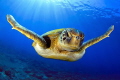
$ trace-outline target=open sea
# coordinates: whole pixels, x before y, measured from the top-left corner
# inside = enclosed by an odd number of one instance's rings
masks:
[[[120,80],[120,0],[0,0],[0,80]],[[65,61],[53,59],[44,58],[41,56],[37,54],[37,53],[32,46],[33,41],[22,34],[16,30],[12,29],[12,27],[8,22],[6,17],[7,13],[13,16],[21,25],[30,30],[40,35],[52,30],[64,28],[73,28],[77,29],[81,31],[85,34],[84,42],[93,38],[99,37],[105,33],[111,25],[114,25],[114,29],[112,33],[111,32],[110,37],[106,38],[103,40],[86,49],[85,55],[80,59],[76,61],[72,62]]]

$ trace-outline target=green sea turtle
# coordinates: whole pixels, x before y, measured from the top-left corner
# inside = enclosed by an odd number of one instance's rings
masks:
[[[33,40],[34,41],[32,45],[38,54],[45,58],[57,59],[61,60],[70,61],[76,61],[81,58],[82,58],[85,53],[85,49],[94,44],[97,43],[107,37],[109,37],[109,34],[114,30],[114,26],[112,25],[105,34],[102,35],[96,38],[95,38],[83,43],[84,38],[84,34],[81,31],[71,28],[55,29],[57,30],[50,31],[40,36],[32,31],[29,30],[22,26],[16,21],[12,15],[7,15],[7,21],[12,25],[12,29],[16,29],[17,30],[23,34],[27,37]]]

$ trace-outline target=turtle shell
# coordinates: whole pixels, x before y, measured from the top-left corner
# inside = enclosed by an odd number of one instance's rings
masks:
[[[64,29],[65,28],[61,29],[58,29],[47,32],[40,36],[44,38],[47,44],[47,46],[46,44],[47,48],[51,48],[49,47],[54,46],[50,43],[55,43],[56,39],[58,39],[58,38]]]

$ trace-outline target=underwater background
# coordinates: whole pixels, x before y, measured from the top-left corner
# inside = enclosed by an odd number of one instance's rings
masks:
[[[120,80],[120,25],[120,0],[0,0],[0,80]],[[74,62],[70,62],[58,60],[44,58],[38,55],[32,46],[32,40],[28,39],[28,38],[17,31],[12,29],[11,25],[7,22],[6,17],[7,13],[13,15],[16,20],[23,26],[35,32],[40,35],[51,30],[63,28],[73,28],[81,30],[85,35],[85,39],[84,42],[88,40],[99,36],[105,33],[110,26],[114,24],[115,28],[114,31],[109,35],[111,36],[107,38],[92,46],[87,49],[85,55],[79,60]]]

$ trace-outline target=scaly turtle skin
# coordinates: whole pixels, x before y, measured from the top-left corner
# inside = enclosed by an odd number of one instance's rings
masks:
[[[84,34],[80,31],[72,28],[67,28],[59,29],[51,31],[48,32],[40,36],[37,34],[29,30],[22,26],[16,21],[12,15],[7,15],[7,21],[11,24],[12,28],[12,29],[16,29],[17,30],[23,34],[27,37],[33,40],[34,41],[32,45],[35,49],[37,53],[43,57],[47,58],[63,60],[68,61],[75,61],[81,58],[82,58],[82,57],[85,53],[85,49],[89,47],[90,46],[95,45],[93,44],[97,43],[107,37],[109,37],[109,34],[114,30],[114,26],[112,25],[105,34],[102,35],[96,38],[95,38],[83,43],[84,38]]]

